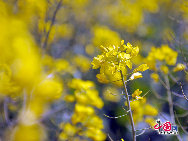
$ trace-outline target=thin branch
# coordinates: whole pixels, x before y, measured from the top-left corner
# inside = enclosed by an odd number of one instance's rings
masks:
[[[145,133],[146,130],[144,130],[139,134],[135,136],[139,136]]]
[[[179,125],[182,129],[187,136],[188,134],[188,133],[182,126],[177,116],[176,117],[176,113],[175,112],[175,116],[177,120]]]
[[[142,97],[145,97],[150,91],[150,90],[146,92]]]
[[[188,116],[188,112],[186,112],[182,114],[176,114],[177,117],[183,117]]]
[[[42,48],[45,49],[47,48],[48,41],[50,33],[55,22],[57,13],[61,6],[62,2],[62,0],[59,0],[59,1],[55,10],[52,17],[51,23],[49,29],[46,34],[44,42]]]
[[[156,97],[157,98],[164,101],[167,101],[167,99],[162,97],[163,96],[160,96],[152,87],[152,91],[153,93]]]
[[[140,131],[145,130],[152,129],[152,127],[146,127],[148,128],[138,129],[135,131]]]
[[[178,97],[184,98],[184,96],[177,93],[176,92],[172,92],[172,94]]]
[[[180,85],[180,81],[179,83],[178,81],[170,72],[169,74],[170,78],[176,83],[179,85]]]
[[[182,93],[185,99],[188,101],[188,99],[185,94],[183,90],[183,88],[181,83],[180,81],[180,85]]]
[[[122,71],[120,71],[123,82],[124,90],[125,92],[127,105],[129,113],[130,123],[131,121],[132,131],[133,141],[136,141],[136,135],[134,122],[132,113],[130,103],[129,98],[128,94],[129,96],[126,86],[126,81],[123,75]]]
[[[171,95],[170,87],[169,80],[167,75],[164,76],[166,87],[167,85],[167,93],[168,97],[169,109],[171,118],[171,122],[175,124],[175,120],[173,106],[173,101]]]
[[[110,140],[110,141],[114,141],[113,140],[110,136],[109,134],[107,135]]]
[[[128,115],[129,110],[128,112],[127,110],[127,113],[119,116],[113,117],[109,116],[105,114],[103,115],[108,118],[115,119],[123,117],[127,115]]]
[[[187,110],[188,110],[188,108],[186,108],[183,106],[179,105],[179,104],[174,102],[173,105],[174,105],[182,109]]]
[[[160,112],[159,114],[167,121],[169,120]]]

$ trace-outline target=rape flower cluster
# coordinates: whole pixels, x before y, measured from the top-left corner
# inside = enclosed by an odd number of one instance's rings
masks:
[[[132,95],[133,100],[135,97],[137,100],[134,100],[130,102],[131,108],[133,112],[133,118],[135,123],[142,122],[143,120],[144,119],[146,123],[147,123],[152,127],[153,127],[153,123],[155,123],[155,121],[154,117],[158,115],[158,113],[157,109],[152,106],[153,105],[147,104],[146,103],[146,98],[140,97],[139,95],[143,92],[138,90],[140,89],[137,89]],[[150,120],[154,122],[148,122],[148,119],[152,119]],[[139,98],[141,100],[138,100]],[[125,104],[126,106],[126,103]]]
[[[93,65],[93,69],[97,69],[100,68],[100,73],[96,76],[101,83],[107,83],[111,82],[116,85],[118,86],[122,86],[121,75],[120,70],[125,76],[127,75],[127,71],[126,66],[131,70],[132,68],[132,64],[131,60],[138,55],[139,51],[139,49],[138,47],[134,47],[129,43],[128,42],[126,46],[124,43],[124,40],[122,40],[120,46],[113,45],[107,46],[109,47],[100,46],[100,48],[102,52],[102,54],[95,57],[94,58],[91,64]],[[133,71],[133,75],[130,78],[130,80],[132,80],[143,77],[141,76],[143,75],[139,72],[137,71],[144,71],[148,69],[148,66],[145,64],[143,64]]]
[[[103,102],[100,98],[98,92],[95,88],[95,86],[93,82],[89,81],[85,81],[78,79],[74,79],[69,83],[69,87],[74,90],[74,91],[73,95],[67,95],[64,99],[68,102],[76,102],[74,112],[71,118],[71,123],[64,123],[62,127],[63,130],[59,137],[62,140],[66,140],[71,138],[74,140],[79,139],[78,136],[85,139],[89,138],[93,140],[105,140],[106,136],[103,132],[102,129],[104,128],[103,125],[102,119],[96,115],[95,107],[101,109],[103,106]]]
[[[175,65],[177,61],[178,53],[170,48],[168,45],[162,45],[160,48],[152,47],[151,50],[145,60],[146,64],[147,63],[151,70],[155,71],[153,72],[155,73],[151,74],[151,78],[156,82],[158,82],[159,78],[157,72],[162,72],[164,74],[168,74],[169,72],[169,66],[175,66]],[[187,67],[183,64],[178,63],[177,66],[173,68],[173,72],[181,71],[185,69]]]

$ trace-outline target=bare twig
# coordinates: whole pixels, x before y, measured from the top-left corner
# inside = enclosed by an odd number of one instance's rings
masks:
[[[145,133],[146,130],[144,130],[139,134],[135,136],[139,136]]]
[[[175,112],[175,116],[177,120],[179,125],[182,129],[187,136],[188,134],[188,133],[182,126],[177,116],[176,117],[176,113]]]
[[[110,141],[114,141],[113,140],[110,136],[109,134],[107,135],[110,140]]]
[[[163,120],[164,118],[167,122],[168,120],[161,112],[159,113],[163,118]]]
[[[62,2],[62,0],[59,0],[59,1],[55,10],[52,17],[51,23],[49,29],[46,34],[44,42],[42,48],[45,49],[47,48],[48,41],[50,33],[55,22],[57,13],[61,6]]]
[[[185,94],[183,90],[183,88],[181,83],[180,81],[180,85],[182,93],[185,99],[188,101],[188,99]]]
[[[164,101],[167,101],[167,99],[162,97],[163,96],[160,96],[152,87],[152,91],[153,93],[156,97],[157,98]]]
[[[187,110],[188,110],[188,108],[185,107],[180,105],[181,104],[179,104],[175,102],[172,104],[182,109]]]
[[[173,103],[171,95],[170,87],[169,80],[167,75],[164,76],[166,86],[167,88],[168,101],[169,105],[170,114],[171,118],[171,122],[175,124],[175,120],[173,107]]]
[[[172,94],[178,97],[184,98],[184,96],[177,93],[176,92],[172,92]]]
[[[186,112],[182,114],[176,114],[177,117],[183,117],[188,116],[188,112]]]
[[[146,127],[148,128],[138,129],[135,131],[140,131],[145,130],[152,129],[152,127]]]
[[[127,110],[127,113],[119,116],[113,117],[109,116],[105,114],[103,115],[106,116],[108,118],[115,119],[123,117],[127,115],[128,115],[129,110],[128,112]]]

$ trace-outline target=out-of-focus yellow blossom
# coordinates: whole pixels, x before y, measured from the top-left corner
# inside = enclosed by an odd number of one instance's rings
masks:
[[[160,81],[159,80],[159,75],[157,73],[153,73],[149,76],[156,82]]]
[[[145,60],[146,64],[147,63],[151,70],[155,71],[153,72],[155,73],[151,74],[151,78],[156,82],[160,81],[159,80],[159,75],[156,73],[160,70],[163,74],[167,75],[168,74],[170,70],[169,71],[169,66],[174,66],[176,64],[178,53],[170,48],[168,45],[161,45],[161,47],[159,48],[152,47],[151,50]]]
[[[104,88],[103,93],[104,100],[105,99],[109,101],[116,102],[120,101],[120,95],[118,89],[112,86],[106,86],[108,87]]]
[[[162,65],[161,64],[160,69],[164,74],[168,74],[169,72],[169,70],[167,66],[166,65]]]
[[[44,100],[49,101],[51,101],[56,100],[60,98],[62,93],[62,83],[61,83],[56,80],[50,78],[46,78],[42,80],[41,81],[36,87],[34,90],[33,94]]]
[[[75,101],[75,97],[72,95],[66,95],[64,98],[65,101],[70,102],[74,102]]]
[[[60,24],[62,25],[57,25],[55,28],[56,32],[54,33],[56,33],[55,37],[68,39],[72,37],[73,33],[74,30],[72,25],[70,24]]]
[[[186,66],[183,64],[178,63],[176,66],[176,67],[173,68],[173,72],[175,72],[185,70]]]
[[[12,82],[11,77],[11,72],[10,68],[6,65],[1,65],[0,68],[0,79],[1,77],[0,82],[0,93],[3,95],[7,95],[12,96],[14,97],[18,95],[15,93],[19,93],[21,88],[14,83],[16,82]]]
[[[52,57],[48,55],[44,55],[42,59],[42,64],[44,67],[48,67],[48,69],[52,70],[54,62],[53,58]]]
[[[102,53],[102,54],[95,57],[94,58],[91,64],[93,65],[93,69],[97,69],[100,68],[100,74],[97,74],[97,76],[98,80],[102,83],[106,83],[111,82],[116,85],[118,86],[122,86],[123,84],[121,80],[122,78],[120,70],[125,77],[127,72],[127,66],[131,71],[132,67],[132,63],[131,60],[138,55],[139,51],[139,49],[138,47],[134,47],[129,43],[128,42],[126,46],[124,43],[124,40],[122,40],[119,46],[115,45],[112,46],[112,45],[106,47],[102,46],[100,46]],[[142,74],[138,72],[136,72],[131,76],[130,80],[131,80],[143,77],[142,76]],[[142,71],[146,70],[149,68],[145,65],[143,65],[137,70]]]
[[[63,133],[62,131],[61,134],[59,136],[60,139],[63,140],[67,140],[74,136],[76,133],[78,129],[74,126],[69,123],[67,123],[61,127],[63,129]]]
[[[101,140],[99,141],[104,141],[106,139],[106,135],[100,130],[96,128],[90,128],[85,132],[86,133],[84,134],[93,140],[98,141]]]
[[[24,141],[41,141],[46,139],[44,129],[40,124],[33,124],[29,125],[19,124],[13,131],[12,137],[12,141],[20,141],[24,139]]]
[[[51,102],[60,98],[62,91],[62,83],[51,77],[46,69],[46,65],[47,66],[53,65],[53,60],[49,57],[43,56],[49,59],[44,60],[40,54],[39,46],[38,48],[34,38],[31,33],[31,30],[35,32],[33,25],[37,25],[38,19],[44,19],[46,13],[47,5],[47,1],[43,0],[39,1],[35,0],[27,0],[25,1],[21,0],[16,2],[16,9],[12,4],[11,1],[1,1],[0,6],[4,11],[0,10],[0,28],[1,32],[0,37],[0,48],[1,52],[0,57],[0,95],[10,96],[15,98],[15,100],[18,96],[21,101],[24,96],[24,103],[22,108],[18,115],[17,123],[14,128],[11,136],[11,140],[16,141],[24,140],[27,141],[37,141],[46,140],[45,135],[45,131],[43,127],[39,124],[39,120],[42,116]],[[35,23],[30,21],[36,19]]]
[[[188,74],[186,72],[186,76],[185,77],[187,82],[188,80]]]
[[[137,90],[136,89],[132,95],[132,98],[136,98],[138,100],[139,99],[143,99],[143,97],[140,97],[140,94],[143,92],[138,89]]]
[[[133,119],[135,123],[142,122],[144,117],[145,116],[149,116],[153,117],[157,115],[158,113],[157,109],[152,106],[148,104],[146,104],[146,98],[142,98],[144,99],[132,101],[130,102],[131,108],[133,112]]]
[[[144,114],[147,115],[152,116],[156,116],[158,113],[157,109],[148,104],[146,104],[144,110]]]
[[[82,72],[87,72],[90,68],[90,59],[82,55],[76,55],[78,56],[74,56],[73,61],[73,65],[74,63],[76,67],[77,66]]]
[[[89,81],[84,81],[80,79],[74,79],[67,85],[72,89],[74,89],[74,94],[69,96],[71,96],[72,97],[67,99],[68,95],[64,98],[68,102],[72,102],[72,98],[76,103],[73,115],[72,114],[71,120],[72,124],[67,123],[70,130],[70,132],[72,127],[74,132],[70,134],[62,127],[63,130],[59,137],[61,141],[62,140],[70,139],[70,138],[74,140],[80,136],[83,137],[89,138],[95,140],[101,140],[101,141],[105,140],[106,136],[101,129],[105,128],[103,126],[102,119],[101,119],[95,114],[95,110],[94,107],[98,108],[102,108],[103,106],[103,102],[100,98],[97,90],[95,90],[95,86],[93,82]]]
[[[88,13],[87,12],[83,12],[84,9],[86,11],[88,7],[87,7],[90,3],[92,1],[88,0],[70,0],[72,1],[68,0],[64,0],[63,3],[64,6],[69,7],[71,8],[72,12],[72,13],[74,17],[78,22],[82,22],[86,20],[87,20],[91,19],[86,17],[88,17]]]
[[[150,117],[146,117],[145,122],[151,126],[149,127],[154,127],[155,123],[156,125],[156,120],[154,118]]]
[[[82,104],[86,105],[90,105],[94,106],[98,108],[102,108],[103,107],[103,103],[99,96],[99,94],[97,90],[95,90],[95,86],[93,82],[89,81],[85,81],[78,79],[73,79],[71,83],[69,83],[69,87],[75,89],[74,94],[75,98],[75,102],[76,101]]]
[[[90,44],[86,46],[85,49],[86,53],[89,55],[93,55],[94,54],[96,49],[95,48],[93,45]]]
[[[118,33],[109,29],[108,27],[104,26],[94,26],[93,30],[94,36],[92,40],[92,41],[94,45],[95,46],[99,47],[101,45],[105,46],[109,46],[110,44],[117,45],[118,45],[120,41],[120,37]]]
[[[161,50],[165,57],[164,59],[168,65],[175,65],[177,60],[178,53],[170,48],[168,45],[162,45],[161,48]]]
[[[135,72],[137,73],[133,73],[130,78],[130,80],[139,79],[137,78],[142,78],[143,77],[141,73],[139,72]]]
[[[123,30],[125,30],[129,32],[134,32],[137,30],[138,26],[142,24],[144,20],[144,12],[148,12],[155,13],[158,11],[159,7],[160,1],[154,0],[137,0],[131,1],[117,0],[117,1],[108,6],[104,7],[108,14],[106,13],[111,24],[112,25],[117,27]]]
[[[68,61],[67,61],[63,59],[59,59],[55,60],[55,65],[54,63],[55,67],[55,68],[57,72],[61,72],[65,70],[69,67],[69,65]]]
[[[146,62],[150,68],[151,69],[155,71],[156,71],[157,67],[156,65],[157,61],[162,61],[160,62],[164,61],[167,65],[175,65],[176,63],[177,58],[178,54],[177,52],[173,50],[169,47],[167,46],[169,45],[163,45],[159,48],[152,47],[151,50],[148,55],[146,59]]]
[[[187,23],[188,21],[188,6],[187,8],[188,2],[185,0],[180,1],[182,2],[177,3],[177,5],[182,13],[183,13],[183,17]]]
[[[42,117],[43,113],[45,113],[48,107],[47,106],[46,100],[42,100],[39,96],[38,98],[36,94],[36,96],[30,100],[27,104],[28,108],[28,111],[31,111],[33,115],[35,118],[36,121],[37,119]]]

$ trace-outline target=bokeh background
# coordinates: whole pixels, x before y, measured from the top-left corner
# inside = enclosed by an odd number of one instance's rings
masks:
[[[168,66],[168,74],[170,89],[172,97],[176,123],[178,127],[181,138],[184,141],[188,140],[188,102],[183,95],[183,91],[188,98],[188,74],[187,70],[188,60],[188,0],[70,0],[0,0],[0,7],[0,106],[0,141],[10,140],[19,141],[38,141],[42,140],[49,141],[65,140],[72,141],[96,140],[100,141],[104,140],[115,141],[121,140],[130,141],[132,140],[131,128],[128,115],[115,119],[108,118],[103,114],[114,117],[125,114],[125,100],[122,95],[122,88],[111,83],[103,84],[95,77],[99,73],[99,69],[92,69],[91,63],[94,57],[101,54],[100,46],[120,45],[120,41],[130,42],[134,46],[138,46],[140,51],[136,59],[133,60],[133,68],[147,62],[147,56],[153,47],[160,48],[164,45],[166,45],[178,54],[176,63]],[[137,89],[142,90],[143,95],[147,93],[145,97],[145,103],[135,103],[135,110],[139,109],[135,118],[136,128],[141,129],[150,127],[157,118],[164,122],[171,119],[167,97],[167,90],[163,83],[163,78],[159,78],[158,82],[153,80],[150,75],[157,70],[149,69],[143,73],[143,78],[133,81],[128,82],[128,90],[130,95]],[[152,129],[148,129],[141,135],[137,137],[137,141],[167,141],[179,140],[175,135],[159,135],[158,132]],[[172,71],[178,63],[182,63],[185,67],[178,72]],[[156,58],[161,56],[162,54],[156,52]],[[156,68],[160,67],[161,63],[156,63]],[[168,57],[173,60],[174,55]],[[82,97],[82,93],[88,96]],[[137,131],[138,134],[143,131]],[[145,111],[149,110],[149,114]]]

